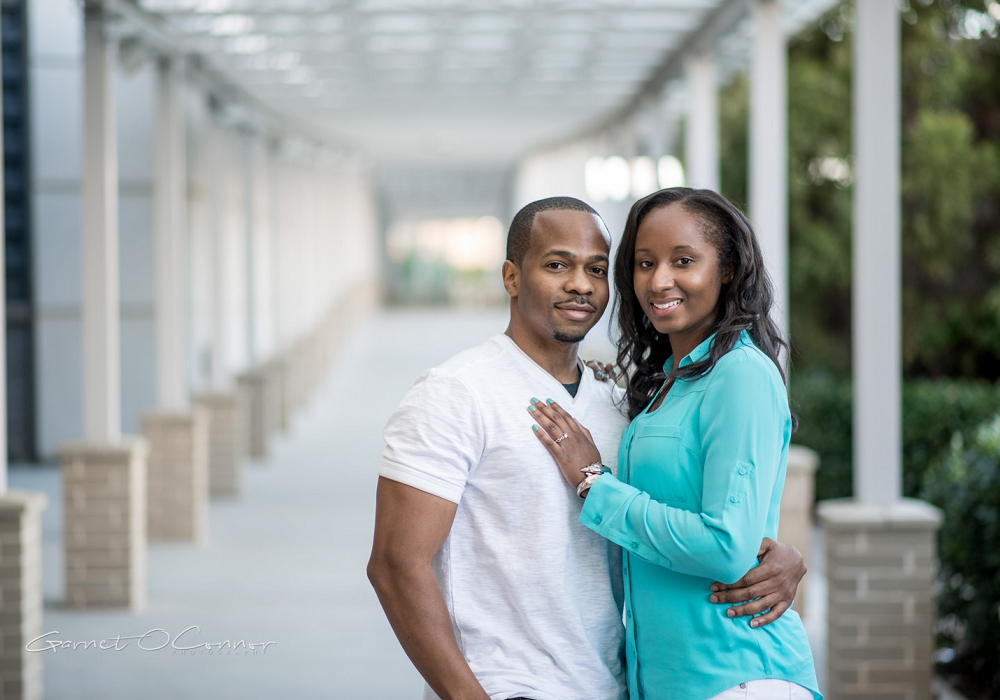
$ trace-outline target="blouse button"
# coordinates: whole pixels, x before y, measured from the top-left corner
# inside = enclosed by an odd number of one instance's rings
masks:
[[[602,516],[598,514],[598,515],[595,516],[594,521],[595,523],[600,524],[602,521]]]
[[[745,475],[747,474],[747,470],[745,467],[741,467],[739,470],[739,474],[741,475]]]
[[[738,504],[740,500],[738,496],[731,496],[730,501],[734,504]]]
[[[633,541],[631,544],[631,548],[634,550],[637,550],[639,546],[638,542]]]

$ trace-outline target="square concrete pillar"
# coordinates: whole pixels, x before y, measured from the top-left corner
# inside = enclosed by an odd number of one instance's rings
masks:
[[[208,417],[208,487],[210,497],[228,497],[237,495],[240,489],[242,464],[244,457],[242,453],[242,427],[239,419],[236,392],[220,392],[201,394],[194,398],[194,404],[205,411]]]
[[[932,700],[934,638],[933,627],[937,619],[933,587],[936,565],[936,533],[943,517],[939,509],[921,501],[906,499],[885,505],[865,504],[850,499],[821,502],[817,511],[825,533],[826,567],[828,583],[828,699],[833,700]]]
[[[241,424],[241,434],[244,441],[243,453],[254,459],[262,459],[267,456],[267,442],[265,382],[266,378],[264,372],[255,369],[246,371],[237,377],[237,395],[239,420]]]
[[[47,504],[47,497],[41,493],[11,490],[0,496],[0,698],[15,700],[40,700],[42,696],[42,654],[25,651],[25,646],[42,634],[42,618],[43,610],[41,560],[42,553],[41,513]]]
[[[122,438],[119,442],[106,444],[83,442],[70,444],[60,449],[58,455],[62,467],[65,568],[65,604],[71,607],[121,607],[139,610],[145,606],[147,583],[147,497],[146,474],[148,446],[142,438]]]
[[[150,540],[173,540],[205,542],[207,538],[208,498],[209,418],[205,408],[197,407],[191,411],[182,413],[163,411],[148,414],[142,417],[143,433],[149,444],[147,479],[148,536]]]
[[[778,541],[795,546],[802,555],[807,567],[812,564],[812,546],[814,491],[815,473],[819,463],[819,458],[816,452],[808,448],[792,445],[789,449],[786,477],[780,505],[780,513]],[[793,607],[803,618],[806,605],[807,586],[809,574],[800,583]]]

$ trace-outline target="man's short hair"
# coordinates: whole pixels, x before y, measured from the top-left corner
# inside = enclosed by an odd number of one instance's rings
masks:
[[[520,267],[530,244],[531,231],[535,215],[541,212],[557,210],[586,212],[600,217],[597,211],[586,203],[576,198],[564,196],[557,196],[531,202],[518,211],[511,223],[507,239],[506,254],[506,259]]]

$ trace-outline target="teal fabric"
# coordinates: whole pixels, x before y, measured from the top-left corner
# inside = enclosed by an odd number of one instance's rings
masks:
[[[745,681],[772,678],[795,682],[820,696],[812,656],[801,620],[792,609],[763,629],[751,629],[748,617],[729,619],[726,605],[711,604],[709,587],[713,581],[734,582],[757,564],[756,556],[764,536],[776,538],[791,426],[786,390],[776,367],[745,334],[705,377],[673,383],[658,410],[639,414],[624,433],[620,449],[618,478],[607,474],[597,479],[586,498],[579,522],[623,547],[629,692],[632,700],[704,700]],[[708,354],[714,335],[681,360],[681,367],[701,359]]]

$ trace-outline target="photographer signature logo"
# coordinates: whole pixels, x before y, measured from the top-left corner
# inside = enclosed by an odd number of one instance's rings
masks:
[[[118,635],[100,640],[78,641],[61,640],[54,637],[60,634],[58,630],[45,633],[25,644],[25,651],[36,653],[51,652],[55,654],[62,650],[92,649],[121,651],[129,647],[134,639],[137,648],[143,651],[160,651],[168,648],[174,655],[215,655],[254,656],[266,654],[268,647],[277,644],[273,641],[261,642],[248,642],[242,639],[235,642],[229,640],[195,643],[201,627],[193,624],[173,637],[164,628],[156,628],[139,635],[126,636]]]

